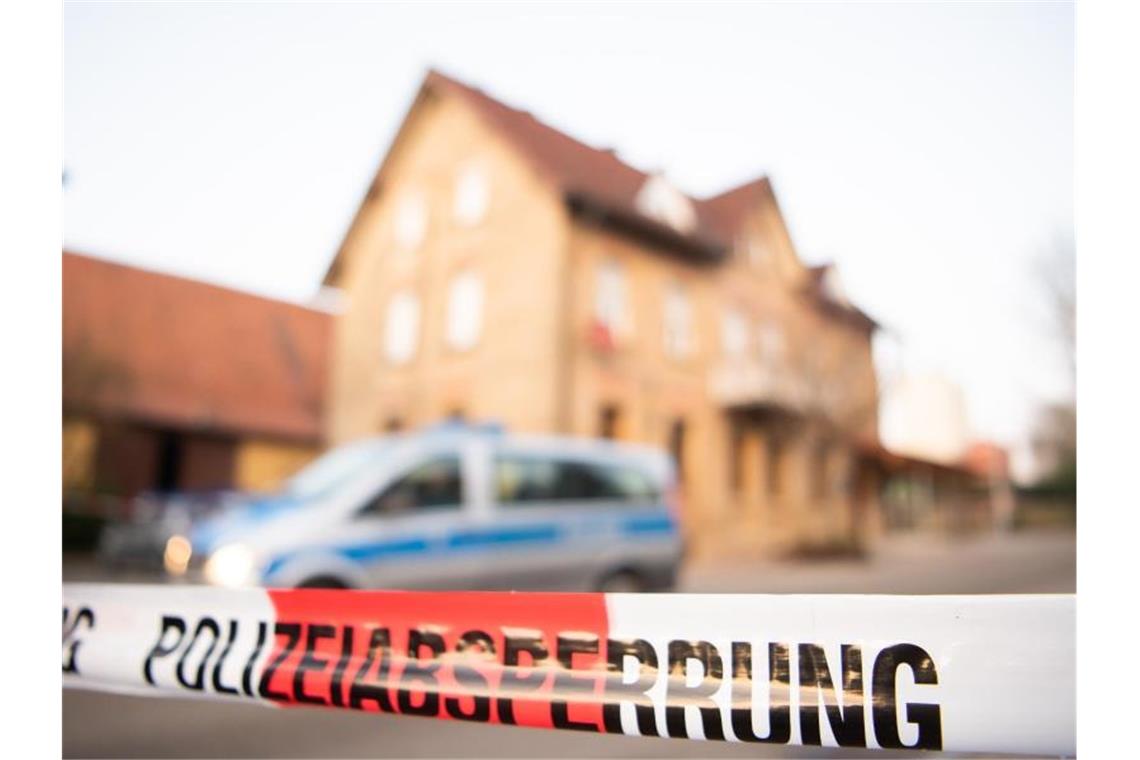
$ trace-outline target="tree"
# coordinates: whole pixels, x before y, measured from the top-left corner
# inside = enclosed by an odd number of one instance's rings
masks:
[[[1075,246],[1071,234],[1057,235],[1052,244],[1043,249],[1035,261],[1034,268],[1045,316],[1045,334],[1068,374],[1068,393],[1066,398],[1043,406],[1038,411],[1032,435],[1033,454],[1041,466],[1042,476],[1038,485],[1049,490],[1075,497],[1077,464],[1076,427],[1076,309]]]

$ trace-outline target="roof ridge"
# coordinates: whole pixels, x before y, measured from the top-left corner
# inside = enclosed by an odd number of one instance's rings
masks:
[[[596,147],[544,121],[528,110],[517,108],[473,85],[446,74],[435,68],[430,68],[425,80],[425,85],[438,84],[461,96],[490,119],[538,166],[556,179],[564,191],[584,191],[637,213],[635,199],[643,184],[654,176],[667,176],[661,169],[646,170],[633,165],[620,157],[616,149]],[[696,209],[703,228],[730,239],[743,214],[750,207],[751,193],[771,184],[766,174],[760,176],[711,196],[701,196],[676,188]],[[579,154],[572,157],[563,154],[573,150]]]
[[[427,82],[435,81],[453,89],[459,90],[461,94],[481,100],[485,104],[501,109],[517,117],[521,118],[561,139],[587,150],[599,157],[611,160],[625,169],[647,178],[655,173],[637,167],[618,157],[616,149],[610,146],[604,147],[594,146],[543,120],[529,110],[516,107],[473,85],[446,74],[435,68],[429,68]],[[695,196],[685,194],[695,200]]]
[[[64,407],[76,413],[114,415],[161,426],[312,442],[319,441],[322,430],[319,408],[325,393],[328,343],[333,322],[331,315],[294,304],[195,280],[65,251],[61,259],[62,313],[62,348],[65,365]]]
[[[111,259],[85,252],[81,252],[66,248],[62,252],[63,256],[88,261],[100,266],[120,268],[144,275],[182,281],[196,286],[218,290],[228,294],[259,300],[304,311],[325,314],[325,310],[289,300],[274,297],[232,286],[217,283],[193,277]]]
[[[729,196],[749,190],[754,190],[766,185],[770,185],[770,179],[766,174],[762,174],[752,179],[738,185],[733,186],[714,195],[706,196],[700,200],[704,203],[714,203],[719,200]]]

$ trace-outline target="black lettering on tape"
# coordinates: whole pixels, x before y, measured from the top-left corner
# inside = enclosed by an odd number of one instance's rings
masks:
[[[307,628],[307,634],[305,638],[305,645],[301,659],[293,674],[293,688],[295,701],[299,703],[319,705],[327,705],[328,701],[325,697],[312,695],[305,692],[304,687],[304,678],[306,673],[313,672],[319,672],[325,669],[330,661],[326,658],[319,657],[314,654],[317,643],[320,639],[333,639],[336,635],[336,627],[329,625],[310,623]]]
[[[409,631],[408,646],[408,658],[400,676],[400,686],[397,690],[397,703],[401,713],[428,716],[436,716],[439,712],[439,694],[437,672],[440,666],[438,659],[446,649],[441,634],[415,628]],[[423,701],[419,704],[413,704],[412,697],[416,691],[423,691]],[[421,649],[427,647],[431,653],[426,661],[420,658]],[[406,688],[416,684],[423,684],[421,689]]]
[[[296,647],[300,640],[302,626],[298,623],[287,623],[277,622],[274,631],[276,636],[284,635],[287,641],[285,645],[277,656],[269,664],[265,669],[259,683],[259,694],[264,698],[287,703],[291,697],[287,692],[272,691],[269,687],[272,678],[280,667]]]
[[[653,646],[644,639],[617,640],[608,638],[606,645],[608,674],[605,688],[606,700],[603,707],[603,722],[607,733],[622,733],[621,716],[621,703],[630,703],[634,705],[639,733],[643,736],[659,736],[653,703],[647,692],[655,685],[658,675],[658,659]],[[628,684],[623,681],[625,657],[635,657],[638,666],[636,680]]]
[[[487,677],[477,669],[461,663],[455,663],[453,670],[457,682],[468,691],[485,692],[472,696],[473,708],[469,712],[462,709],[461,699],[453,697],[444,698],[444,707],[451,717],[463,720],[486,722],[490,719],[490,699],[485,693],[488,687]],[[471,659],[480,658],[493,661],[495,657],[495,647],[493,639],[487,632],[479,630],[470,630],[461,635],[455,650]]]
[[[338,707],[344,707],[343,678],[348,664],[352,657],[353,651],[354,628],[350,626],[342,626],[342,645],[341,654],[334,669],[330,686],[332,704]]]
[[[388,628],[376,628],[371,631],[368,650],[365,660],[355,675],[350,687],[349,704],[351,709],[362,710],[364,702],[375,702],[379,710],[390,713],[394,711],[388,691],[387,683],[390,666],[390,637]],[[378,658],[381,661],[375,683],[364,680]]]
[[[206,616],[199,621],[190,640],[179,659],[176,666],[176,676],[178,681],[185,688],[201,692],[205,687],[205,670],[208,662],[221,636],[219,626],[213,618]],[[184,668],[187,659],[205,630],[210,632],[210,642],[198,666],[194,681],[189,681],[185,675]]]
[[[732,642],[733,664],[731,722],[736,737],[739,741],[780,744],[788,743],[791,737],[789,648],[786,643],[768,643],[768,677],[769,699],[768,716],[769,730],[765,736],[758,735],[753,728],[753,668],[751,644],[744,642]]]
[[[64,628],[63,641],[65,646],[62,672],[66,673],[79,674],[77,659],[78,650],[82,643],[78,636],[78,630],[81,624],[86,623],[88,630],[93,629],[95,624],[95,616],[93,611],[87,607],[80,608],[70,626],[68,626],[69,608],[63,607],[63,624]]]
[[[515,724],[513,697],[518,691],[536,691],[544,685],[549,674],[540,667],[534,667],[549,658],[549,651],[539,631],[525,630],[514,630],[505,637],[503,660],[504,668],[500,683],[500,692],[507,695],[496,700],[499,722],[506,724]],[[520,665],[520,656],[523,652],[530,656],[531,662],[529,666]]]
[[[267,634],[267,623],[261,620],[258,625],[258,635],[256,645],[247,662],[243,670],[242,681],[243,692],[250,697],[254,696],[252,681],[253,669],[264,645]]]
[[[221,674],[224,663],[231,650],[237,634],[238,624],[236,619],[231,619],[230,621],[227,641],[212,671],[212,683],[214,691],[218,693],[229,694],[238,694],[239,692],[237,688],[225,686],[221,680]]]
[[[669,736],[673,738],[688,738],[685,714],[686,706],[698,706],[706,740],[725,740],[720,710],[711,696],[721,687],[723,678],[723,665],[721,656],[715,646],[705,641],[672,640],[668,648],[668,674],[666,695],[666,724]],[[687,684],[688,664],[693,661],[700,662],[703,670],[701,681],[691,688]]]
[[[875,659],[872,676],[873,702],[872,713],[875,736],[880,746],[887,749],[911,748],[915,749],[942,750],[941,718],[939,705],[931,703],[909,703],[905,704],[907,721],[918,726],[918,735],[914,744],[906,745],[902,743],[899,731],[896,691],[896,675],[899,668],[905,665],[911,669],[916,684],[937,685],[938,677],[932,657],[923,649],[913,644],[903,643],[883,649]]]
[[[145,680],[152,686],[156,685],[152,672],[152,663],[156,657],[166,657],[178,649],[186,632],[186,624],[182,617],[171,615],[164,615],[161,619],[161,625],[158,638],[145,659],[143,665],[143,672]],[[177,632],[176,640],[168,644],[164,643],[167,632],[172,630]]]
[[[564,671],[574,670],[572,659],[575,653],[593,654],[598,652],[599,637],[590,633],[565,633],[557,637],[557,658]],[[594,722],[573,720],[569,716],[569,700],[551,699],[552,724],[557,728],[594,732],[600,731]],[[553,684],[554,693],[570,695],[592,693],[596,684],[595,679],[570,675],[568,672],[556,672]]]
[[[857,645],[841,644],[842,676],[842,690],[836,691],[823,648],[814,644],[799,644],[800,724],[803,745],[821,745],[820,721],[818,705],[820,697],[824,699],[827,717],[837,743],[843,747],[866,747],[866,740],[863,715],[864,698],[861,649]],[[808,689],[814,690],[809,697]]]

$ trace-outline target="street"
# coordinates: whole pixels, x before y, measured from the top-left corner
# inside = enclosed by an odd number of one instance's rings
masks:
[[[520,757],[536,756],[683,757],[871,757],[877,752],[739,744],[704,743],[476,725],[462,722],[312,709],[275,710],[253,705],[230,705],[174,698],[147,699],[68,690],[63,693],[63,752],[65,757],[275,757],[473,756]],[[694,592],[835,593],[1070,593],[1075,591],[1075,539],[1070,532],[1042,532],[960,539],[908,536],[886,540],[870,559],[817,562],[704,562],[685,568],[680,590]],[[97,580],[97,576],[88,565],[64,565],[65,580]]]

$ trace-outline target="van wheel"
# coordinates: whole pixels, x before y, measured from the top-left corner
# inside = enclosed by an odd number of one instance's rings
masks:
[[[329,576],[320,576],[307,579],[295,587],[299,589],[347,589],[350,587],[340,580]]]
[[[623,570],[606,575],[598,585],[598,591],[605,593],[637,593],[645,591],[647,587],[643,578],[635,572],[627,570]]]

